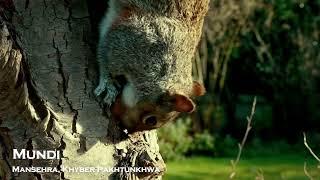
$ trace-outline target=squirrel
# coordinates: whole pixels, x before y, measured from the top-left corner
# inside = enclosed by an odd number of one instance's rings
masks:
[[[97,97],[106,92],[104,101],[111,109],[111,114],[130,132],[149,130],[161,127],[165,123],[174,119],[181,113],[190,113],[194,111],[195,105],[192,98],[205,94],[205,88],[199,82],[193,81],[192,74],[192,61],[195,51],[200,39],[204,18],[209,6],[209,0],[110,0],[108,10],[100,25],[100,29],[99,40],[97,50],[97,57],[99,65],[99,84],[94,92]],[[117,88],[117,83],[114,79],[118,76],[124,76],[127,81],[121,92]]]

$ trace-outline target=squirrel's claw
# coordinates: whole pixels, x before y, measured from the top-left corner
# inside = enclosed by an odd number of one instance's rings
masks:
[[[94,91],[94,93],[96,96],[100,96],[104,91],[108,91],[105,93],[107,93],[103,100],[105,104],[107,104],[108,107],[110,107],[113,102],[115,102],[116,97],[118,93],[116,88],[113,85],[109,84],[105,81],[101,81],[98,86]]]
[[[106,103],[108,107],[111,107],[111,103],[112,105],[113,101],[114,103],[117,96],[118,92],[116,88],[113,86],[109,86],[106,88],[107,92],[107,93],[103,101],[105,102],[103,103]]]
[[[104,82],[100,82],[98,86],[94,91],[94,93],[96,96],[100,96],[106,89],[107,87],[107,83],[103,81]]]

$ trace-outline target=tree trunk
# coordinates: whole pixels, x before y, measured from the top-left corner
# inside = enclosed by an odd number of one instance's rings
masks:
[[[91,23],[87,1],[83,0],[0,0],[0,179],[105,179],[109,178],[124,179],[160,179],[165,169],[165,165],[159,152],[156,131],[147,131],[127,136],[106,113],[107,109],[103,108],[92,92],[97,82],[97,64],[95,58],[95,48],[92,42],[95,36],[91,26],[97,22]],[[72,168],[81,167],[101,167],[105,168],[120,167],[156,167],[161,172],[137,173],[123,171],[114,173],[101,172],[87,173],[61,172],[68,167]],[[50,160],[36,159],[23,160],[13,159],[13,149],[42,150],[58,150],[62,153],[62,158]],[[59,172],[51,172],[13,173],[12,168],[17,166],[24,167],[50,167],[57,168]]]

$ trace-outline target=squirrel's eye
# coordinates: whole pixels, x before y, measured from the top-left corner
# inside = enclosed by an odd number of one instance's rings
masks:
[[[145,125],[150,126],[155,126],[157,123],[157,117],[155,116],[146,116],[148,117],[144,118],[144,121],[143,121]]]

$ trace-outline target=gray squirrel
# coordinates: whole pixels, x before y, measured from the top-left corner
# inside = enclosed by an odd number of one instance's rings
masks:
[[[109,0],[109,8],[100,26],[100,34],[97,52],[97,57],[99,64],[100,77],[98,86],[94,92],[96,96],[100,96],[103,92],[107,92],[104,101],[108,106],[112,105],[111,110],[114,117],[119,120],[124,127],[130,132],[148,130],[158,128],[177,117],[179,113],[183,112],[190,113],[194,111],[195,105],[192,98],[203,95],[205,91],[204,87],[200,83],[193,81],[192,74],[192,60],[201,35],[204,17],[208,9],[209,0]],[[122,91],[118,92],[114,78],[117,76],[124,76],[127,82]]]

